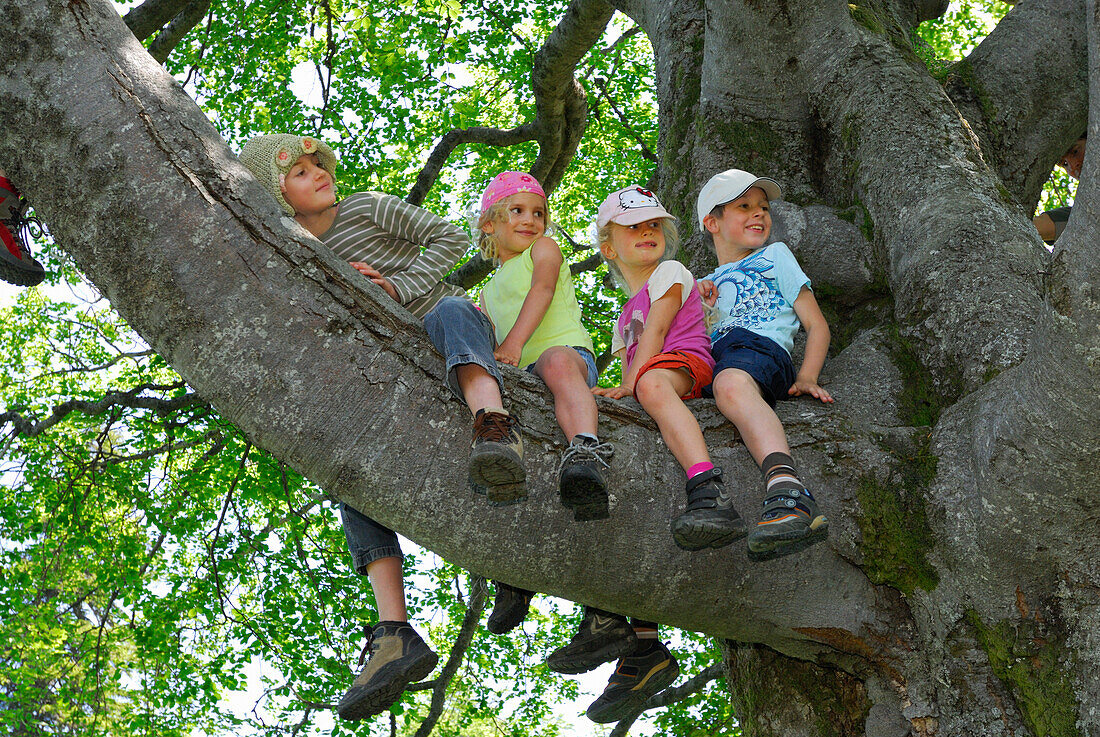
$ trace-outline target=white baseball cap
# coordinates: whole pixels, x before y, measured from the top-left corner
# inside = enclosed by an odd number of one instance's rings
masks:
[[[599,207],[597,217],[597,227],[601,228],[611,221],[621,225],[632,225],[656,218],[669,218],[674,217],[665,210],[657,198],[651,191],[639,186],[632,186],[617,191],[609,195]]]
[[[765,177],[758,177],[748,172],[737,169],[730,169],[715,175],[705,184],[699,194],[697,204],[699,227],[704,228],[703,220],[715,207],[728,203],[741,197],[753,186],[760,187],[765,193],[769,200],[782,198],[781,186],[775,180]]]

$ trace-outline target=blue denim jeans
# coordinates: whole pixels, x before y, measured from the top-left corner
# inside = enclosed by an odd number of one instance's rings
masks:
[[[456,367],[465,364],[477,364],[486,370],[502,388],[502,378],[494,357],[495,337],[492,325],[487,316],[466,298],[449,296],[442,299],[424,318],[424,326],[433,345],[445,357],[448,387],[462,400],[463,396],[458,385]]]
[[[460,365],[473,363],[482,367],[502,386],[502,379],[493,354],[495,343],[493,328],[488,318],[466,298],[450,296],[442,299],[424,318],[425,328],[433,345],[445,357],[448,386],[460,399],[464,399],[457,380],[456,368]],[[375,560],[386,557],[401,557],[402,553],[397,536],[393,531],[345,504],[341,504],[341,518],[348,546],[356,572],[366,575],[366,566]]]

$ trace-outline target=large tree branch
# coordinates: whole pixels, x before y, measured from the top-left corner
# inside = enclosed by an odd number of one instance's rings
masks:
[[[804,29],[832,29],[831,34],[798,39],[803,52],[800,62],[816,114],[836,135],[837,175],[847,176],[873,222],[875,240],[884,247],[898,317],[917,341],[920,357],[951,395],[978,387],[992,374],[1022,361],[1041,301],[1039,291],[1041,244],[1029,221],[998,191],[998,180],[976,153],[974,140],[934,81],[908,63],[887,36],[855,22],[846,8],[823,6],[800,23]],[[919,172],[920,185],[916,187],[908,172]],[[976,223],[967,213],[983,212],[982,220]]]
[[[534,58],[531,82],[536,102],[536,126],[538,133],[539,153],[531,171],[548,192],[556,188],[582,137],[587,117],[587,102],[585,94],[573,76],[577,64],[602,35],[615,10],[605,0],[574,0],[557,26]]]
[[[1087,49],[1083,0],[1053,0],[1040,3],[1024,3],[1012,9],[981,44],[963,61],[954,66],[947,79],[946,91],[979,139],[987,162],[997,171],[1011,195],[1031,214],[1054,164],[1084,130],[1087,107]]]
[[[194,0],[145,0],[140,5],[130,10],[123,19],[132,32],[139,40],[144,41],[158,31],[166,24],[183,12],[192,4]]]
[[[164,63],[170,54],[178,45],[186,35],[193,28],[203,19],[210,8],[210,0],[192,0],[157,36],[155,40],[149,46],[149,54],[160,63]]]
[[[494,146],[510,146],[526,141],[534,140],[536,136],[536,125],[528,123],[506,131],[488,127],[474,127],[466,129],[455,129],[444,135],[436,145],[406,198],[411,204],[420,205],[434,184],[453,150],[459,146],[470,143],[477,143]]]

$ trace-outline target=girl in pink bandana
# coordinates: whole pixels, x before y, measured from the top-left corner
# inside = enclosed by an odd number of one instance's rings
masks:
[[[483,193],[479,223],[479,249],[483,257],[500,265],[481,293],[481,305],[493,323],[498,346],[494,354],[498,361],[529,370],[546,382],[554,397],[556,418],[570,444],[563,453],[559,473],[560,500],[580,520],[607,517],[607,472],[613,451],[612,446],[597,439],[597,408],[589,389],[597,383],[597,374],[591,337],[582,325],[570,272],[557,243],[546,235],[550,219],[544,190],[532,175],[508,170],[496,176]]]

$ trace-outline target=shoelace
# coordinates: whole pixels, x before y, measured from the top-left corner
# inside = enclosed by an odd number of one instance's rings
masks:
[[[481,425],[477,434],[480,439],[497,442],[511,438],[510,437],[515,420],[511,416],[498,413],[484,413],[481,418]]]
[[[358,664],[361,668],[365,663],[374,641],[374,628],[368,624],[364,626],[364,633],[367,637],[367,640],[360,653],[358,661]]]
[[[562,456],[558,470],[559,474],[567,464],[575,462],[595,461],[606,468],[610,468],[610,461],[614,453],[614,446],[610,443],[586,444],[571,443]]]

